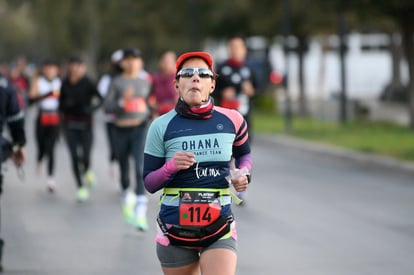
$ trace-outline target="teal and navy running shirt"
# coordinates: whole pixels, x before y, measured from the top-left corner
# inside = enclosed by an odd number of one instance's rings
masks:
[[[165,187],[174,188],[229,188],[228,178],[230,174],[230,159],[234,157],[238,168],[246,168],[251,171],[251,158],[248,140],[247,124],[241,115],[236,111],[215,106],[211,117],[207,119],[193,119],[182,116],[173,110],[157,118],[149,127],[144,152],[144,183],[147,190],[153,193]],[[172,159],[175,153],[181,151],[194,152],[196,163],[191,167],[184,170],[178,170],[175,166]],[[160,215],[166,224],[178,224],[178,207],[161,205]],[[222,216],[230,215],[230,204],[222,208]]]

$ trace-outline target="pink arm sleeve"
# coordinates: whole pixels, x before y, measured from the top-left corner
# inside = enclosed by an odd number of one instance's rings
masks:
[[[173,159],[170,159],[160,168],[149,173],[144,179],[144,184],[146,188],[150,193],[154,193],[164,187],[167,182],[171,179],[172,175],[178,172],[179,170],[175,165]]]
[[[237,168],[245,168],[250,172],[251,172],[252,164],[252,157],[250,153],[249,153],[240,157],[238,161],[239,163],[239,167]]]

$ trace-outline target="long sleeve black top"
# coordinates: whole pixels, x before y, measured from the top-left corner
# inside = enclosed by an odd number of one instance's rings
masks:
[[[96,110],[102,105],[103,99],[99,93],[95,84],[86,76],[75,83],[71,83],[68,78],[64,79],[62,84],[60,96],[59,101],[59,109],[63,116],[65,121],[75,121],[92,122],[92,113]]]
[[[22,146],[26,143],[26,137],[24,127],[24,118],[23,113],[20,108],[18,103],[16,91],[12,87],[8,79],[0,74],[0,136],[1,136],[4,124],[7,124],[10,130],[10,133],[14,144]]]

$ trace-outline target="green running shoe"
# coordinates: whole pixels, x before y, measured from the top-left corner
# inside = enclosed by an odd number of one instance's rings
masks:
[[[92,188],[96,186],[96,177],[94,173],[90,170],[88,170],[84,175],[84,179],[88,186],[88,187]]]
[[[78,202],[83,202],[87,200],[88,200],[89,196],[89,192],[87,188],[83,187],[82,187],[78,189],[76,194],[76,198]]]
[[[146,216],[136,216],[135,221],[135,228],[140,231],[144,231],[144,232],[148,230],[148,224]]]
[[[123,204],[123,215],[124,219],[127,224],[132,224],[134,223],[135,211],[134,213],[136,202],[136,198],[135,194],[128,192],[125,195],[124,201]]]

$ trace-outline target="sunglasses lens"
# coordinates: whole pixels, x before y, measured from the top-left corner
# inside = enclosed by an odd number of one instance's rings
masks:
[[[177,73],[177,77],[178,76],[186,78],[190,78],[197,72],[200,78],[212,78],[213,76],[213,75],[212,71],[206,68],[183,68]]]
[[[191,68],[185,68],[181,70],[180,70],[178,74],[178,76],[184,77],[185,78],[189,78],[193,76],[194,74],[194,70]]]
[[[209,78],[213,76],[212,72],[208,69],[200,68],[198,70],[199,77],[202,78]]]

